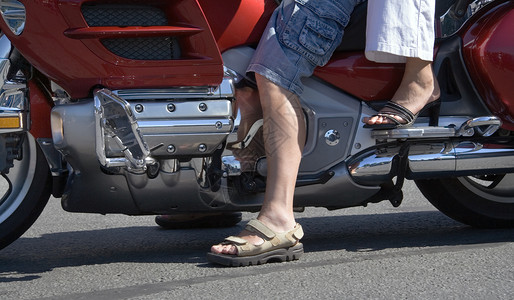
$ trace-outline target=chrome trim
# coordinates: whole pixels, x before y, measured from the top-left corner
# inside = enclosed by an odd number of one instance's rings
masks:
[[[233,101],[235,92],[232,78],[226,75],[219,87],[194,87],[163,89],[137,90],[121,90],[113,92],[127,101],[130,105],[144,139],[151,150],[151,155],[157,157],[196,156],[205,156],[213,153],[227,138],[234,128]]]
[[[8,59],[12,49],[12,46],[10,41],[6,35],[0,33],[0,59]]]
[[[211,97],[216,98],[212,89],[208,87],[177,87],[179,88],[161,89],[142,89],[120,90],[116,90],[112,92],[122,98],[128,101],[133,100],[149,100],[156,99],[160,100],[183,99],[187,99],[201,97],[199,98]]]
[[[10,128],[0,129],[0,134],[11,133],[19,132],[28,131],[29,124],[28,117],[28,113],[23,111],[20,111],[17,109],[12,110],[7,108],[0,108],[0,119],[3,118],[10,118],[12,117],[19,118],[19,123],[18,128]]]
[[[30,123],[29,121],[27,89],[28,90],[24,77],[17,77],[11,80],[7,78],[11,68],[11,64],[8,58],[11,49],[11,45],[8,39],[4,35],[0,39],[0,52],[4,55],[4,59],[0,59],[0,118],[15,117],[20,119],[18,128],[0,129],[0,134],[27,131]]]
[[[232,126],[232,121],[229,119],[222,119],[220,118],[211,120],[207,119],[196,119],[174,120],[171,122],[168,120],[150,120],[148,121],[142,120],[138,122],[140,130],[146,135],[157,134],[176,133],[174,134],[183,133],[191,133],[192,130],[198,133],[212,133],[215,128],[219,132],[229,131]]]
[[[448,127],[418,126],[413,126],[406,128],[401,128],[382,130],[375,130],[370,133],[372,137],[378,140],[391,139],[420,138],[432,138],[449,137],[458,136],[457,134],[458,130],[452,127]],[[470,136],[474,133],[462,131],[461,134],[466,136]]]
[[[163,172],[170,173],[175,173],[179,171],[180,167],[180,163],[178,159],[166,159],[168,160],[163,160],[160,162],[161,164],[160,170]]]
[[[136,118],[141,121],[144,120],[157,120],[157,121],[174,119],[181,120],[188,120],[192,118],[198,119],[219,118],[222,116],[225,118],[232,116],[232,105],[230,100],[224,99],[217,99],[219,100],[173,101],[175,108],[172,112],[167,109],[169,102],[161,100],[159,101],[153,101],[149,100],[145,101],[132,101],[128,102],[130,108],[140,104],[144,108],[141,112],[137,112],[134,108],[133,112]],[[201,112],[199,104],[204,103],[208,108]]]
[[[494,116],[484,116],[480,117],[463,119],[459,117],[454,118],[448,117],[442,120],[441,126],[425,126],[425,124],[416,125],[411,127],[391,129],[381,130],[374,130],[370,133],[372,137],[378,140],[414,138],[436,138],[459,137],[468,137],[472,136],[476,133],[482,136],[490,136],[500,128],[501,124],[501,120]],[[460,126],[455,126],[455,124],[460,124]]]
[[[130,104],[106,89],[96,91],[94,97],[96,128],[96,153],[102,165],[108,167],[115,166],[119,166],[119,158],[112,159],[106,155],[106,140],[113,140],[117,145],[126,158],[124,165],[130,169],[141,169],[146,167],[146,160],[149,156],[150,152],[147,145],[142,138],[137,121],[130,107]]]
[[[454,147],[454,151],[457,159],[455,168],[457,172],[468,171],[480,171],[481,173],[486,170],[495,170],[497,171],[504,170],[508,173],[509,169],[511,172],[514,167],[514,149],[511,145],[495,144],[484,144],[477,142],[469,141],[467,142],[461,142]]]
[[[394,177],[397,166],[392,164],[397,163],[396,157],[400,150],[399,146],[394,147],[385,147],[380,149],[372,148],[353,156],[351,156],[347,162],[349,174],[351,175],[356,183],[367,185],[378,185],[388,181]]]
[[[235,92],[232,82],[232,78],[226,76],[218,87],[183,87],[160,89],[143,89],[117,90],[113,91],[114,94],[128,101],[135,100],[156,100],[193,99],[198,98],[205,99],[209,99],[232,98]]]
[[[329,129],[331,130],[326,131],[324,136],[326,144],[330,146],[334,146],[338,144],[340,140],[340,135],[338,131],[333,129]]]
[[[110,91],[106,89],[95,92],[95,104],[97,152],[100,163],[107,167],[129,167],[134,173],[138,169],[144,169],[147,164],[159,159],[167,159],[181,156],[200,157],[211,155],[226,139],[233,130],[234,125],[233,106],[234,90],[231,77],[225,77],[219,87],[188,87],[182,88],[138,90],[126,90]],[[117,130],[109,124],[122,122],[121,129]],[[125,135],[129,135],[128,140],[119,139]],[[131,151],[127,150],[129,146],[133,147]],[[112,112],[105,112],[109,108]],[[128,128],[132,130],[123,131]]]
[[[20,35],[23,31],[25,26],[26,18],[26,12],[25,7],[20,1],[12,0],[0,0],[0,12],[3,19],[10,29],[15,35]]]
[[[496,132],[502,125],[502,121],[498,117],[492,116],[486,116],[484,117],[479,117],[471,119],[465,122],[459,129],[457,133],[458,137],[460,135],[464,136],[466,132],[467,133],[472,133],[472,135],[476,132],[481,136],[486,136],[486,137],[490,136]],[[487,128],[481,128],[485,126]]]
[[[452,143],[448,142],[443,142],[439,143],[423,143],[411,145],[409,148],[408,159],[408,167],[410,172],[420,174],[431,174],[442,173],[450,171],[455,171],[455,161],[457,158],[455,153],[455,149]]]
[[[222,159],[222,169],[224,173],[223,175],[226,176],[238,176],[242,174],[242,171],[241,164],[237,159],[236,157],[232,156],[223,156]]]
[[[416,179],[446,176],[467,176],[484,174],[505,173],[514,172],[514,144],[501,142],[457,141],[443,141],[441,142],[415,142],[401,145],[391,144],[371,149],[349,159],[348,164],[349,172],[356,183],[373,186],[393,179],[394,176],[403,175],[408,179]]]

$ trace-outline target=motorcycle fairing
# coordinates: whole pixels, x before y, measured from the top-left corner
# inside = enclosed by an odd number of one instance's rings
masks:
[[[506,1],[476,16],[463,31],[463,53],[467,65],[470,71],[470,75],[486,104],[494,115],[500,117],[503,122],[503,127],[509,130],[514,130],[514,90],[512,86],[512,78],[514,78],[514,40],[511,35],[514,27],[514,2]]]
[[[218,1],[206,0],[199,0],[200,5],[206,17],[221,53],[231,48],[243,45],[257,45],[270,17],[277,6],[276,1],[272,0],[224,0],[222,4]],[[221,5],[224,8],[220,9]]]
[[[18,36],[12,34],[2,19],[0,26],[13,44],[32,65],[64,88],[72,98],[82,98],[91,96],[92,87],[101,86],[113,89],[128,88],[143,88],[170,86],[216,86],[222,81],[223,71],[221,57],[208,23],[197,1],[193,0],[171,1],[133,1],[129,3],[125,1],[109,1],[107,5],[104,1],[75,0],[52,0],[48,1],[26,1],[25,5],[27,22],[23,33]],[[127,17],[99,21],[85,17],[86,11],[93,10],[92,14],[102,19],[101,12],[113,9],[123,11]],[[152,13],[156,8],[163,16],[161,23],[154,23],[149,26],[141,26],[138,17],[146,12]],[[156,45],[178,49],[172,50],[169,58],[145,56]],[[134,18],[133,23],[121,23],[127,18]],[[138,53],[124,53],[136,49]],[[143,56],[135,58],[141,52]]]

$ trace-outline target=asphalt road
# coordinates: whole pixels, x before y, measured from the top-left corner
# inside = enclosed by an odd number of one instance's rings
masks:
[[[153,217],[134,217],[114,215],[71,214],[62,210],[58,199],[52,199],[40,218],[24,236],[8,247],[0,251],[0,299],[243,299],[514,299],[514,229],[484,230],[470,228],[448,218],[437,211],[408,183],[404,203],[398,209],[385,202],[371,205],[366,208],[355,208],[330,212],[320,208],[309,208],[303,213],[297,213],[298,221],[303,225],[306,235],[303,241],[306,253],[300,261],[242,268],[220,268],[207,263],[205,253],[212,244],[222,240],[225,236],[237,234],[243,223],[233,228],[166,231],[154,226]],[[249,220],[254,214],[244,213],[244,219]]]

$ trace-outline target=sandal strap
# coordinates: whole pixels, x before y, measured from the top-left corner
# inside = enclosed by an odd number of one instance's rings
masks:
[[[377,114],[373,116],[379,116],[387,119],[392,122],[396,125],[401,125],[402,123],[393,116],[400,116],[403,120],[403,117],[398,114],[390,113],[392,114],[384,113],[377,113]]]
[[[410,123],[414,120],[416,116],[408,109],[401,105],[391,101],[390,101],[386,103],[385,107],[393,110],[393,112],[382,112],[382,114],[389,115],[396,115],[400,117],[406,121],[406,123]]]
[[[274,231],[258,220],[256,219],[251,219],[247,224],[245,229],[251,232],[257,233],[263,235],[269,240],[273,240],[278,235]],[[297,223],[293,229],[284,234],[285,237],[292,242],[295,242],[303,238],[304,234],[303,230],[300,224]]]
[[[248,243],[248,241],[242,238],[235,236],[230,236],[226,238],[225,239],[226,244],[243,245],[247,243]]]
[[[302,226],[299,224],[298,224],[294,227],[296,228],[288,233],[291,233],[293,238],[297,240],[297,241],[303,238],[304,234]]]
[[[268,239],[272,239],[276,236],[275,232],[258,220],[256,219],[251,219],[247,224],[245,229],[252,232],[257,233],[258,233],[264,236]]]

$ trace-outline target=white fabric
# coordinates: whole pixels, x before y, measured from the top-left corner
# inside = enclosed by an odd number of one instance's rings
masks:
[[[387,63],[400,63],[405,62],[406,57],[415,57],[427,61],[433,61],[433,50],[435,34],[434,35],[435,0],[368,0],[368,7],[366,41],[366,47],[365,54],[367,58],[372,61]]]

